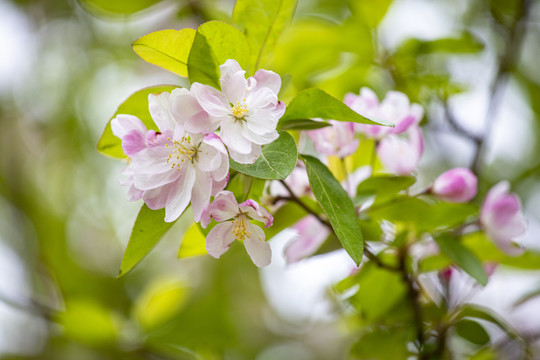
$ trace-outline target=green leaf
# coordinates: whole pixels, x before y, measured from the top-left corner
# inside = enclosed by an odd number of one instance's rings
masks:
[[[443,38],[429,41],[416,39],[411,39],[403,43],[397,51],[398,56],[402,55],[411,56],[434,53],[448,53],[452,54],[461,53],[475,53],[483,49],[483,45],[480,40],[469,33],[465,32],[459,38]]]
[[[376,322],[385,317],[388,312],[397,304],[403,301],[407,293],[407,288],[400,273],[389,271],[385,269],[381,269],[371,262],[368,262],[356,276],[358,287],[358,291],[350,301],[360,310],[362,318],[368,322]]]
[[[466,221],[468,218],[477,213],[478,209],[476,205],[468,203],[464,204],[455,204],[442,202],[433,204],[416,197],[396,196],[374,204],[368,211],[371,216],[378,219],[384,219],[395,222],[403,222],[415,227],[419,233],[452,228]]]
[[[298,156],[295,142],[291,135],[284,131],[280,131],[278,139],[262,148],[262,153],[253,164],[240,164],[231,159],[230,162],[230,167],[237,171],[257,178],[279,180],[285,179],[292,171],[295,168]]]
[[[82,343],[94,346],[110,346],[116,342],[121,330],[121,325],[119,316],[99,303],[89,298],[81,298],[67,301],[65,311],[59,313],[57,321],[62,327],[65,337],[70,338]]]
[[[169,223],[164,221],[165,213],[165,209],[155,210],[150,209],[144,204],[137,217],[126,249],[122,260],[119,277],[124,275],[134,268],[155,246],[163,236],[172,226],[174,222]]]
[[[358,266],[360,264],[363,254],[363,242],[362,233],[359,226],[353,204],[347,193],[325,165],[321,163],[318,159],[308,155],[302,155],[301,157],[305,164],[311,188],[314,195],[327,215],[334,231],[344,248]]]
[[[517,300],[513,303],[513,307],[515,307],[519,306],[528,301],[535,298],[540,297],[540,288],[537,288],[530,291],[523,295]]]
[[[416,182],[416,178],[409,176],[400,176],[383,175],[379,176],[374,176],[367,179],[360,183],[357,188],[356,192],[357,196],[373,195],[392,194],[408,188]]]
[[[487,285],[488,277],[485,272],[481,261],[460,242],[458,238],[447,235],[441,235],[435,239],[442,252],[452,259],[454,263],[466,272],[483,286]]]
[[[216,88],[220,89],[219,74],[219,66],[229,59],[235,59],[243,69],[246,69],[249,61],[250,51],[249,45],[244,34],[233,26],[219,21],[209,21],[199,26],[188,59],[188,69],[189,79],[191,83],[198,82],[210,85]]]
[[[201,231],[197,223],[193,223],[187,230],[184,234],[177,256],[179,258],[184,258],[198,256],[207,254],[206,248],[206,244],[205,235]]]
[[[406,359],[410,358],[410,352],[408,349],[408,343],[414,339],[414,333],[410,327],[399,326],[394,328],[378,327],[380,328],[371,329],[366,333],[362,334],[361,338],[352,346],[351,352],[347,358],[353,360],[362,360],[366,359],[377,360],[387,360]]]
[[[133,50],[144,60],[150,63],[158,66],[184,77],[188,77],[188,59],[196,34],[196,30],[187,28],[178,31],[170,29],[154,32],[144,36],[132,43]]]
[[[145,125],[150,130],[158,130],[148,110],[148,95],[167,91],[168,93],[179,86],[172,85],[158,85],[140,90],[133,94],[126,100],[122,103],[107,124],[97,146],[97,150],[104,154],[118,158],[125,158],[126,156],[122,149],[121,140],[114,135],[111,130],[110,121],[119,114],[129,114],[138,117]]]
[[[311,130],[318,129],[330,126],[332,125],[325,121],[316,121],[309,119],[299,119],[297,120],[292,120],[280,122],[278,125],[278,130]]]
[[[461,337],[474,344],[481,346],[485,345],[489,342],[490,338],[484,327],[475,321],[471,320],[464,319],[460,321],[455,325],[456,333]]]
[[[265,232],[266,238],[268,240],[283,230],[295,224],[304,217],[309,214],[300,206],[295,202],[290,201],[279,207],[279,208],[273,215],[274,220],[273,225],[267,228],[262,228]],[[310,199],[313,203],[313,199],[304,198],[300,199],[305,203],[309,203]],[[312,210],[316,210],[316,206],[311,206]]]
[[[351,10],[353,15],[357,16],[366,24],[372,28],[378,27],[377,26],[386,14],[388,9],[392,2],[392,0],[379,0],[375,1],[369,0],[351,0],[349,2]]]
[[[286,112],[280,120],[280,122],[289,121],[289,124],[293,124],[293,121],[304,121],[309,118],[320,118],[328,120],[335,120],[340,121],[361,123],[365,124],[386,125],[385,124],[371,120],[359,114],[350,108],[341,101],[318,88],[311,88],[302,91],[295,97],[287,107]]]
[[[257,70],[258,66],[266,63],[265,59],[272,53],[275,46],[280,35],[284,29],[292,19],[296,6],[296,0],[260,0],[256,1],[248,0],[237,0],[233,13],[233,23],[245,32],[250,46],[252,50],[252,54],[250,63],[253,71]]]
[[[512,339],[519,337],[519,336],[515,329],[511,325],[487,308],[479,305],[471,305],[473,304],[464,306],[458,315],[459,320],[460,319],[468,317],[472,318],[481,319],[492,323],[497,326],[506,334]]]
[[[78,0],[82,7],[92,13],[103,16],[124,16],[139,12],[161,1],[162,0],[138,0],[122,1],[100,0]]]
[[[185,305],[189,297],[190,293],[187,283],[169,278],[158,278],[147,285],[139,296],[134,305],[133,316],[145,331],[154,330],[172,319]]]

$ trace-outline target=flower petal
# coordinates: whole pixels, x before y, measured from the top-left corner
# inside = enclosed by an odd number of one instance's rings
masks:
[[[225,95],[214,88],[208,85],[204,85],[199,83],[193,83],[191,87],[191,93],[195,96],[198,101],[200,105],[210,116],[220,118],[227,116],[230,112],[231,108],[227,99]]]
[[[236,216],[239,212],[238,208],[238,204],[235,198],[233,193],[229,191],[220,191],[216,196],[214,200],[210,205],[207,210],[213,219],[218,222],[222,222],[226,220],[230,219]]]
[[[201,171],[197,170],[196,173],[196,181],[194,182],[191,194],[191,201],[193,213],[194,221],[199,222],[204,209],[209,203],[211,194],[212,186],[212,179],[210,175]]]
[[[272,71],[260,69],[255,73],[253,77],[257,80],[256,88],[263,87],[269,88],[277,97],[281,87],[281,79],[279,75]]]
[[[214,258],[218,258],[227,251],[232,243],[235,239],[233,232],[233,225],[231,221],[227,221],[216,225],[208,234],[206,238],[206,249],[209,255],[213,256]]]
[[[244,243],[247,252],[255,265],[259,267],[264,267],[270,264],[272,255],[271,249],[269,244],[265,240],[265,236],[264,232],[260,227],[247,222],[246,225],[247,229],[250,234],[249,236],[245,238]]]
[[[247,154],[243,154],[235,151],[233,149],[229,148],[229,153],[232,159],[237,162],[243,164],[251,164],[255,162],[256,160],[260,155],[262,151],[261,145],[254,144],[253,143],[251,152]]]
[[[171,222],[177,219],[183,212],[189,203],[190,202],[192,189],[196,178],[195,169],[191,166],[184,166],[186,167],[179,172],[183,175],[175,182],[175,186],[171,188],[165,208],[166,215],[165,216],[165,222]]]
[[[158,127],[161,132],[168,130],[173,130],[176,126],[176,121],[173,116],[171,111],[170,96],[171,94],[167,92],[163,92],[158,94],[149,94],[148,98],[149,104],[149,111],[152,118]]]
[[[267,228],[273,224],[273,217],[267,210],[252,199],[248,199],[240,204],[238,206],[241,212],[245,213],[251,218],[263,222]]]
[[[188,90],[184,88],[173,89],[171,96],[171,111],[174,116],[184,127],[188,132],[195,133],[207,133],[215,131],[219,126],[219,121],[215,118],[210,116],[201,106],[194,95]]]
[[[144,134],[147,132],[147,129],[140,119],[135,116],[124,114],[118,114],[115,118],[111,120],[111,129],[114,135],[119,138],[122,139],[124,136],[132,131],[138,131]]]

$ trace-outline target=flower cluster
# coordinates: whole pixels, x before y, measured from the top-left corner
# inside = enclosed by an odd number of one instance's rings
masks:
[[[237,162],[246,164],[253,163],[261,153],[261,146],[274,141],[278,136],[276,129],[277,123],[285,110],[285,105],[276,98],[282,83],[276,72],[258,70],[253,77],[245,79],[245,72],[235,60],[228,60],[220,66],[221,74],[220,80],[222,92],[203,84],[193,83],[190,90],[179,88],[172,91],[149,95],[149,111],[159,131],[148,130],[141,120],[132,115],[120,114],[111,121],[111,128],[114,135],[121,139],[123,151],[130,158],[125,173],[124,185],[130,186],[128,197],[132,200],[142,199],[150,209],[165,209],[165,222],[175,221],[191,202],[195,222],[210,218],[225,220],[224,214],[216,215],[216,205],[210,203],[211,197],[217,195],[216,200],[220,204],[229,174],[229,156]],[[246,248],[258,266],[265,266],[269,248],[259,243],[265,239],[261,229],[248,223],[244,215],[236,215],[237,227],[228,227],[230,234],[223,234],[224,226],[217,226],[209,238],[208,250],[211,255],[218,256],[227,248],[216,251],[215,234],[220,233],[225,239],[234,238],[245,240]],[[247,205],[261,210],[253,200],[248,201],[238,206],[242,213],[258,219],[252,212],[244,211]],[[271,225],[271,217],[266,226]],[[251,239],[257,239],[258,243],[254,243]],[[219,136],[214,132],[219,130]]]

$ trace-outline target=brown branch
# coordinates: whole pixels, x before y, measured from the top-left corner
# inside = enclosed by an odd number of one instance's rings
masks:
[[[486,143],[490,136],[496,113],[501,102],[501,97],[506,86],[509,74],[518,59],[526,32],[526,23],[530,14],[530,10],[533,2],[532,0],[520,0],[518,6],[514,20],[509,29],[508,37],[504,51],[500,57],[499,64],[495,78],[490,91],[490,99],[486,116],[484,133],[477,143],[477,149],[474,156],[471,167],[478,176],[480,168],[480,163],[486,150]]]

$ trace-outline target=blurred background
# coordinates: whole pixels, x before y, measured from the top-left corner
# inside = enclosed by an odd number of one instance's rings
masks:
[[[148,257],[130,275],[116,279],[132,225],[141,204],[126,201],[126,190],[117,183],[125,164],[97,153],[96,144],[107,122],[123,100],[141,88],[159,84],[188,85],[187,81],[141,60],[129,47],[133,40],[160,29],[192,27],[213,19],[230,22],[234,2],[213,0],[145,0],[123,1],[91,0],[0,0],[0,303],[0,358],[12,359],[345,359],[355,329],[328,287],[348,275],[342,253],[322,255],[285,269],[278,257],[270,268],[258,271],[237,243],[219,261],[206,257],[177,260],[178,246],[188,223],[179,221]],[[264,67],[282,74],[284,81],[282,97],[287,102],[298,90],[317,85],[339,98],[368,85],[381,96],[390,89],[400,90],[425,107],[424,130],[427,148],[418,173],[420,186],[427,184],[443,171],[454,166],[473,167],[481,176],[481,194],[500,179],[508,179],[522,199],[530,230],[520,243],[538,249],[540,222],[540,66],[540,7],[535,0],[300,0],[292,26],[283,34],[272,58]],[[514,309],[511,304],[523,294],[540,287],[539,272],[498,267],[486,289],[461,289],[467,296],[500,312],[510,323],[536,341],[540,338],[539,304],[533,299]],[[276,251],[291,234],[284,233],[272,242]]]

